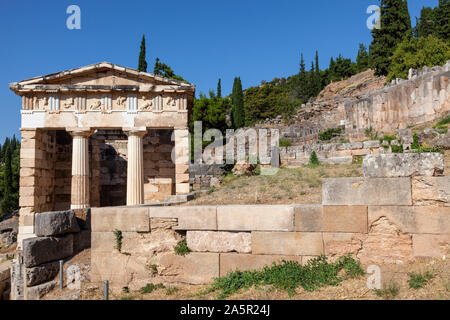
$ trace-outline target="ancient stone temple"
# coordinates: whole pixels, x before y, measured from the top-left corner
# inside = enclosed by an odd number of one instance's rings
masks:
[[[127,205],[132,206],[163,201],[172,195],[189,193],[188,113],[195,93],[195,86],[188,83],[165,78],[104,62],[84,67],[38,77],[10,84],[10,89],[22,97],[21,126],[22,137],[20,183],[20,221],[19,240],[34,236],[34,214],[38,212],[95,207]]]

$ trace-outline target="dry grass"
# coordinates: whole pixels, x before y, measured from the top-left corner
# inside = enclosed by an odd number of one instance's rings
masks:
[[[386,299],[393,300],[450,300],[450,264],[448,260],[435,260],[431,261],[418,261],[400,265],[380,265],[383,285],[396,284],[399,289],[398,295],[394,297],[378,296],[375,291],[367,288],[367,281],[369,274],[355,279],[346,280],[338,286],[328,286],[313,292],[307,292],[300,288],[296,291],[295,295],[291,297],[284,291],[275,290],[271,287],[253,288],[241,291],[231,296],[228,300],[322,300],[326,299],[333,300],[382,300]],[[209,286],[187,285],[180,285],[168,292],[167,288],[159,289],[147,294],[135,292],[110,293],[110,300],[213,300],[217,298],[215,294],[202,295],[198,294]],[[408,281],[410,272],[424,272],[431,271],[435,276],[423,289],[415,290],[409,287]],[[82,300],[99,300],[103,299],[102,289],[87,286],[82,292]],[[368,266],[363,266],[366,271]]]
[[[299,168],[281,168],[276,175],[270,176],[258,175],[260,176],[244,176],[238,177],[233,175],[229,175],[225,177],[220,187],[216,189],[211,189],[210,193],[202,195],[185,205],[192,206],[197,205],[244,204],[306,204],[321,203],[322,193],[322,182],[324,178],[345,177],[358,177],[362,176],[362,172],[361,165],[353,164],[349,165],[324,165],[313,168],[307,166]]]

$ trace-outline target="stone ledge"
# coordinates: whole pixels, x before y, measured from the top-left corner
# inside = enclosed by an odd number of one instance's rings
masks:
[[[92,232],[108,232],[116,229],[121,231],[136,232],[150,232],[150,220],[148,214],[148,208],[144,207],[108,207],[106,208],[91,208],[91,226]]]
[[[150,218],[178,218],[178,226],[174,229],[181,230],[217,230],[216,206],[195,206],[173,207],[170,206],[166,207],[150,207],[149,214]]]
[[[218,230],[229,231],[294,231],[294,207],[286,205],[231,205],[229,206],[218,206],[217,211],[217,224]]]
[[[332,179],[325,179],[322,188],[323,195],[322,199],[323,205],[349,205],[353,206],[368,205],[412,205],[411,188],[411,178],[334,178]]]

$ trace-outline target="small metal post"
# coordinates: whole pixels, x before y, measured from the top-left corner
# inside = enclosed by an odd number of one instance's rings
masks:
[[[109,289],[109,285],[108,280],[105,280],[104,283],[104,300],[108,300],[109,294],[108,296]]]
[[[59,262],[60,281],[60,291],[63,291],[63,262],[65,261],[61,260]]]

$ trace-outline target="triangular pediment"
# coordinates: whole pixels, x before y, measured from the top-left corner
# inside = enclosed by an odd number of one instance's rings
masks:
[[[11,89],[13,90],[25,87],[42,86],[47,86],[52,87],[57,86],[68,87],[99,87],[103,86],[112,87],[119,87],[128,86],[126,87],[159,86],[177,87],[192,88],[193,91],[196,87],[186,82],[166,78],[143,72],[137,70],[119,66],[106,62],[96,64],[33,78],[10,84]]]

